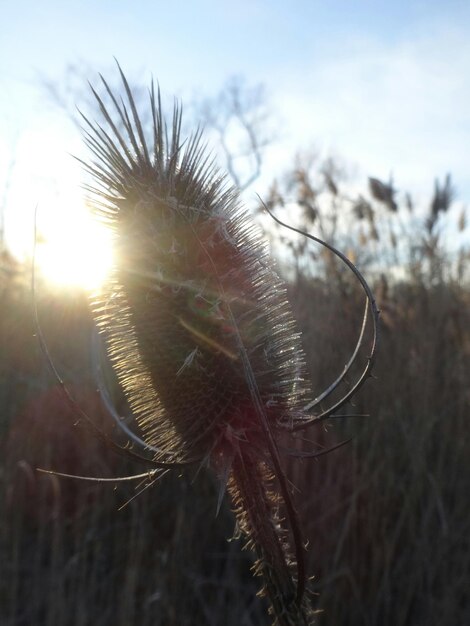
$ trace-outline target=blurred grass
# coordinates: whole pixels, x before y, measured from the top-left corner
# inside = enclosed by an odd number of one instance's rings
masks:
[[[251,558],[238,541],[226,542],[234,533],[234,519],[227,509],[215,518],[217,487],[209,475],[173,472],[118,511],[135,493],[135,486],[83,483],[35,473],[36,466],[85,475],[116,476],[144,471],[108,450],[79,424],[48,372],[33,335],[27,272],[4,253],[0,281],[0,432],[2,437],[0,487],[0,623],[5,626],[172,625],[260,626],[268,623],[263,601],[255,597],[259,585],[250,574]],[[375,287],[383,316],[380,353],[375,372],[378,380],[368,382],[356,399],[351,412],[371,415],[335,421],[333,427],[314,427],[307,437],[319,445],[327,446],[353,435],[353,443],[317,460],[287,460],[289,474],[296,487],[299,511],[309,542],[309,572],[315,576],[316,607],[324,612],[318,623],[348,626],[463,626],[470,623],[468,577],[470,570],[470,387],[470,292],[467,284],[434,267],[454,262],[435,253],[432,279],[426,280],[422,271],[410,272],[406,281],[391,283],[379,278]],[[315,394],[337,376],[357,335],[363,304],[343,275],[332,272],[312,278],[299,271],[288,288],[303,337]],[[113,427],[95,394],[88,354],[90,325],[85,299],[77,294],[59,296],[42,285],[39,305],[44,333],[59,368],[80,403],[107,430]],[[424,268],[429,252],[413,259],[414,267]]]
[[[408,285],[391,290],[388,301],[379,302],[379,306],[391,312],[382,325],[380,354],[375,371],[378,380],[369,383],[356,399],[353,412],[370,412],[371,418],[353,418],[329,431],[330,442],[353,436],[351,445],[313,463],[295,464],[293,481],[302,491],[302,517],[308,526],[310,570],[318,575],[315,587],[320,593],[318,606],[325,609],[324,624],[379,625],[465,625],[470,619],[468,576],[470,569],[470,441],[468,373],[470,366],[470,297],[464,288],[449,284],[423,290],[422,286]],[[334,345],[336,337],[325,335],[325,328],[309,328],[309,345],[318,346],[318,354],[310,354],[313,373],[322,365],[318,355],[327,354],[327,344]],[[319,301],[313,289],[308,301]]]

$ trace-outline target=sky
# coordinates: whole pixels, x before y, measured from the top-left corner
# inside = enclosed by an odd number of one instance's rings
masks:
[[[81,154],[81,139],[74,125],[55,108],[44,89],[44,77],[53,83],[63,80],[66,65],[76,63],[107,73],[117,58],[128,75],[157,79],[164,93],[185,98],[216,93],[231,75],[242,75],[249,84],[264,83],[276,126],[276,140],[265,160],[263,175],[251,189],[262,194],[270,180],[288,168],[297,149],[311,149],[343,159],[364,186],[368,175],[388,180],[391,174],[398,188],[412,191],[418,201],[428,202],[435,177],[452,172],[460,203],[470,201],[470,1],[295,0],[240,0],[236,1],[212,0],[167,2],[135,0],[41,0],[0,0],[2,19],[0,30],[0,189],[1,222],[10,246],[19,255],[31,246],[31,217],[37,205],[43,230],[81,210],[81,169],[69,154]]]

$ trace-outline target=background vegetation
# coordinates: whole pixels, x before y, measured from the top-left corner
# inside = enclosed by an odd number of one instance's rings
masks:
[[[286,459],[309,545],[308,560],[321,624],[348,626],[456,626],[470,623],[468,580],[470,569],[470,438],[468,373],[470,369],[470,298],[467,248],[452,243],[466,228],[464,213],[454,220],[452,181],[437,182],[427,206],[415,206],[410,196],[396,192],[393,183],[370,179],[360,192],[351,191],[337,164],[301,153],[283,178],[273,183],[267,202],[277,215],[342,247],[374,286],[382,316],[381,343],[374,381],[367,382],[349,412],[370,417],[352,417],[312,429],[308,437],[321,449],[353,436],[351,444],[316,460]],[[35,472],[37,467],[90,476],[120,476],[143,471],[101,444],[80,422],[49,371],[33,333],[29,268],[12,259],[4,245],[0,252],[0,520],[0,623],[11,626],[97,625],[260,625],[268,623],[262,600],[256,598],[257,585],[250,574],[251,557],[234,539],[234,517],[224,508],[216,520],[217,485],[203,472],[170,473],[134,499],[135,486],[75,482]],[[363,305],[350,278],[330,257],[262,221],[288,283],[289,293],[302,334],[315,396],[339,374],[357,337]],[[38,305],[44,333],[59,370],[81,406],[115,436],[114,427],[96,393],[89,353],[91,324],[85,294],[56,291],[45,282],[39,285]],[[200,107],[211,130],[225,142],[230,124],[242,124],[249,138],[236,157],[233,147],[225,150],[226,164],[234,180],[247,185],[259,174],[263,153],[269,143],[260,114],[261,92],[247,92],[232,82],[219,98]],[[239,170],[238,156],[249,159]]]

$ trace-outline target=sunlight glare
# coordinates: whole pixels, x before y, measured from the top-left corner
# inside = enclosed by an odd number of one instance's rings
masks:
[[[4,182],[0,171],[0,183],[7,187],[4,200],[5,243],[10,251],[19,261],[24,262],[31,258],[33,247],[33,225],[36,206],[36,243],[35,264],[38,276],[62,289],[80,289],[91,291],[99,289],[112,266],[112,234],[93,215],[85,200],[86,195],[83,189],[83,171],[70,154],[81,155],[81,138],[54,118],[45,125],[25,129],[4,158],[0,149],[0,160],[13,165]]]
[[[37,245],[36,260],[37,267],[47,280],[62,286],[81,288],[90,291],[94,291],[100,287],[111,268],[113,259],[112,252],[112,240],[110,232],[101,224],[83,207],[81,211],[77,210],[67,216],[67,222],[63,219],[49,222],[46,228],[40,231]]]

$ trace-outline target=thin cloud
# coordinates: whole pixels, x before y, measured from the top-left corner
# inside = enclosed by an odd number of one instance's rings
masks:
[[[385,177],[392,171],[401,183],[419,188],[430,183],[436,175],[451,171],[470,198],[470,184],[466,182],[470,164],[468,149],[470,141],[470,42],[462,31],[443,29],[441,33],[431,32],[429,36],[388,45],[375,41],[356,41],[344,48],[342,53],[318,63],[313,59],[294,75],[290,74],[277,98],[277,105],[281,109],[287,125],[285,132],[291,146],[318,139],[329,148],[356,162],[369,173]]]

